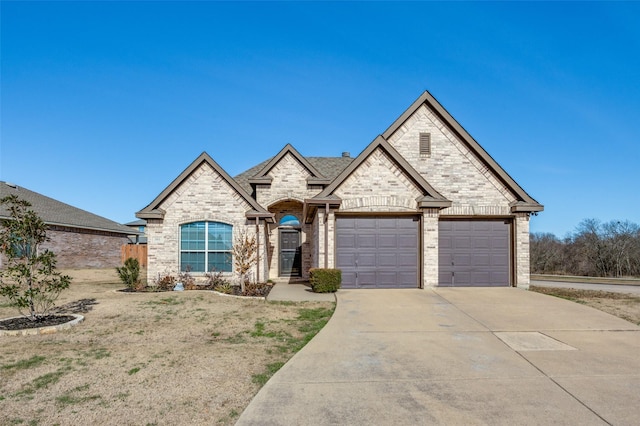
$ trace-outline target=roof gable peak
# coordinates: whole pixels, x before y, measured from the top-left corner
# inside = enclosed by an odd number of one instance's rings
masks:
[[[499,180],[501,180],[512,193],[527,206],[522,208],[532,212],[543,210],[543,206],[534,199],[521,187],[515,181],[454,118],[436,99],[429,91],[424,91],[411,105],[411,106],[400,115],[382,135],[385,139],[389,139],[409,118],[415,114],[423,104],[430,110],[476,155],[478,159],[484,163]]]
[[[265,209],[261,206],[206,152],[202,152],[177,178],[172,181],[170,185],[163,190],[150,204],[140,211],[136,213],[136,217],[143,219],[162,219],[164,216],[164,212],[160,207],[163,201],[167,199],[179,186],[189,178],[189,176],[204,164],[209,165],[219,175],[226,181],[228,185],[240,195],[251,207],[256,212],[263,213],[267,213]]]
[[[255,175],[248,180],[252,184],[271,184],[271,178],[268,174],[272,168],[288,155],[293,156],[304,168],[308,170],[311,175],[308,179],[308,183],[313,184],[328,184],[330,180],[325,177],[303,156],[288,142],[279,153],[275,156]]]
[[[319,194],[315,198],[319,198],[324,199],[332,195],[334,191],[340,187],[348,177],[370,157],[376,150],[381,149],[389,156],[391,160],[397,164],[425,195],[425,199],[429,199],[430,207],[449,207],[451,203],[428,183],[425,178],[416,171],[401,154],[397,152],[382,135],[380,135],[370,143],[354,160],[346,169],[341,173]]]

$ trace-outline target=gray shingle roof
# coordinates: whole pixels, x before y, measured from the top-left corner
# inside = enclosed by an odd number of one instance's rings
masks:
[[[10,195],[15,195],[22,199],[31,203],[31,209],[37,213],[43,220],[46,223],[50,225],[58,225],[76,228],[113,232],[125,235],[131,235],[137,233],[130,228],[105,218],[72,206],[19,186],[0,181],[0,198]],[[8,210],[4,206],[0,206],[0,218],[9,218]]]
[[[349,157],[305,157],[307,161],[321,173],[325,177],[332,180],[342,172],[354,159]],[[262,170],[273,157],[272,157],[234,177],[234,180],[245,189],[249,194],[252,190],[249,180]]]

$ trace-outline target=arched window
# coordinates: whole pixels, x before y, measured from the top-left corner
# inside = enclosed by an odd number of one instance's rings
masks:
[[[215,271],[228,272],[232,272],[232,258],[231,254],[232,242],[232,226],[224,223],[216,222],[195,222],[186,224],[180,226],[180,270],[185,271],[189,265],[191,272],[210,272]]]
[[[279,225],[281,226],[285,226],[300,227],[300,222],[295,215],[286,215],[280,220]]]

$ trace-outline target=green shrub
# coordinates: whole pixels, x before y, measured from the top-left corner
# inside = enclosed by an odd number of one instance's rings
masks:
[[[342,276],[341,275],[341,270],[337,269],[312,268],[310,271],[310,282],[313,292],[320,293],[335,292],[340,288]]]
[[[139,261],[135,258],[129,257],[124,261],[124,266],[115,268],[121,281],[125,284],[127,288],[131,290],[135,290],[139,288],[140,284],[140,280],[139,276],[140,272],[140,268]]]

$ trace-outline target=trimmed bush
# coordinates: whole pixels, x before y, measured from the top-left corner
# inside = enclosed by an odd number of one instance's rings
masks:
[[[340,287],[342,278],[340,269],[313,268],[309,270],[310,274],[310,282],[313,292],[319,293],[336,292]]]

